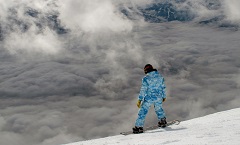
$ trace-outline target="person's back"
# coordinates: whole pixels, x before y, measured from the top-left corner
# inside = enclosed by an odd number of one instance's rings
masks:
[[[150,72],[142,79],[147,82],[148,86],[147,90],[146,94],[147,92],[146,98],[145,96],[144,100],[149,101],[155,101],[163,98],[164,96],[165,98],[165,91],[164,78],[157,72],[159,71],[154,71]]]

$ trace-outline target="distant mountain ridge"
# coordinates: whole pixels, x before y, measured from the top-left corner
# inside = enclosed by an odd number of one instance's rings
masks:
[[[219,0],[205,0],[201,7],[204,7],[206,10],[211,11],[218,11],[220,12],[215,15],[211,16],[207,16],[204,18],[199,18],[199,16],[196,9],[195,9],[193,4],[184,0],[178,0],[160,1],[160,2],[156,0],[155,2],[150,5],[146,7],[138,7],[138,14],[143,17],[146,22],[154,23],[158,23],[175,21],[186,22],[190,22],[192,21],[196,23],[207,25],[214,25],[219,27],[232,28],[238,29],[239,27],[238,25],[231,22],[225,20],[225,16],[223,15],[221,10],[223,6]],[[132,19],[131,14],[132,16],[133,11],[128,11],[133,9],[129,8],[129,10],[123,9],[122,12],[125,15],[129,18]]]
[[[130,7],[119,7],[120,12],[124,15],[131,20],[142,18],[147,22],[152,23],[159,23],[175,21],[186,22],[192,22],[204,25],[210,25],[219,27],[230,28],[237,30],[239,29],[239,24],[234,23],[226,19],[226,16],[222,13],[223,6],[220,0],[200,0],[196,2],[192,2],[188,0],[155,0],[153,3],[135,8]],[[16,7],[11,7],[7,10],[5,23],[0,18],[0,41],[4,39],[5,35],[12,31],[17,30],[23,32],[23,33],[27,31],[34,25],[36,26],[38,32],[40,33],[47,28],[55,32],[60,35],[67,33],[70,29],[65,26],[59,17],[60,13],[52,5],[51,9],[47,13],[30,7],[26,5],[20,5]],[[214,14],[210,16],[203,17],[199,16],[198,11],[196,7],[201,7]],[[24,10],[20,13],[19,9]]]

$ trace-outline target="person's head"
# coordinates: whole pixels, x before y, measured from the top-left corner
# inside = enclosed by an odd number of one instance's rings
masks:
[[[156,68],[155,70],[151,64],[146,64],[144,68],[144,73],[146,74],[152,71],[156,70]]]

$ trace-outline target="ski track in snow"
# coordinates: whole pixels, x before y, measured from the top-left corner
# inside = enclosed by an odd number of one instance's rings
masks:
[[[126,136],[120,135],[98,139],[91,140],[74,143],[66,144],[69,145],[240,145],[240,108],[230,110],[216,113],[212,114],[202,117],[181,122],[179,125],[175,125],[167,127],[163,129],[158,129],[146,132],[142,134],[135,134]]]

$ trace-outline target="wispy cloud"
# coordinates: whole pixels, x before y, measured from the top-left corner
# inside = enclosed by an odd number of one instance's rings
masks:
[[[229,1],[225,0],[223,4],[224,4],[224,11],[226,15],[227,19],[228,20],[234,23],[237,23],[239,26],[240,22],[240,10],[238,8],[240,5],[240,1],[235,0],[231,0]]]

